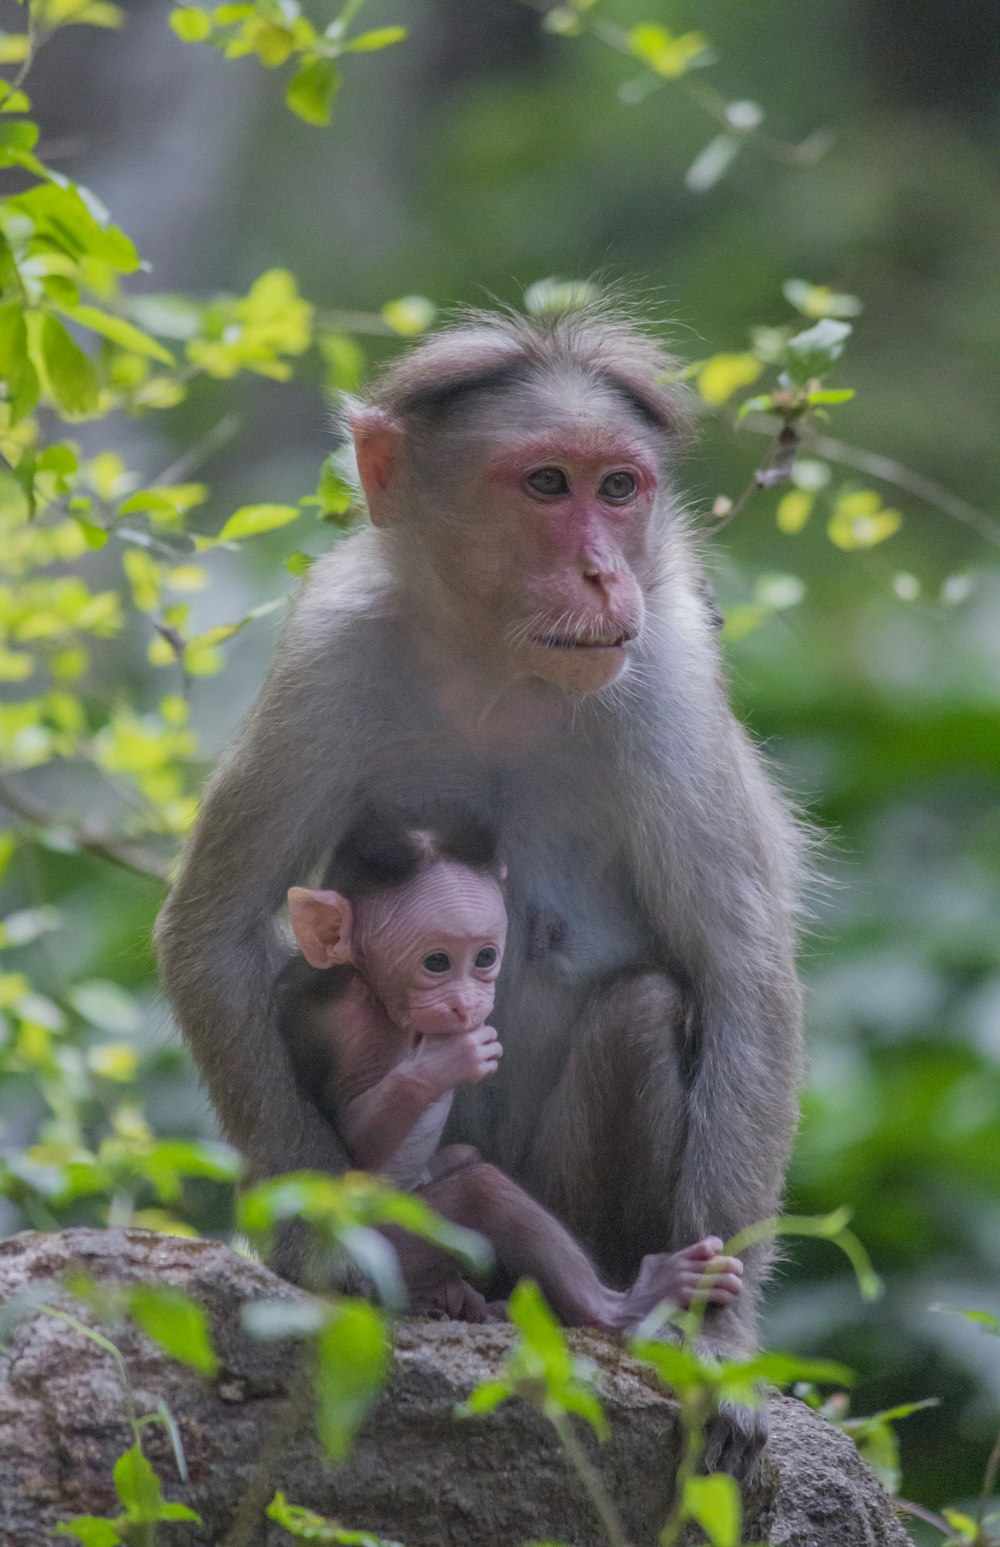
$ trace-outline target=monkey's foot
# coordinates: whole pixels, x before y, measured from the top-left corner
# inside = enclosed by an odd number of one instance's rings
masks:
[[[478,1324],[504,1319],[497,1316],[495,1304],[488,1304],[483,1295],[463,1280],[450,1279],[444,1282],[416,1293],[411,1293],[409,1311],[410,1315],[426,1317],[435,1320],[450,1320]]]
[[[622,1309],[628,1326],[633,1326],[664,1300],[686,1310],[696,1301],[728,1306],[737,1299],[742,1289],[743,1266],[738,1258],[722,1255],[723,1242],[719,1238],[709,1237],[677,1253],[646,1256],[642,1261],[635,1283],[624,1295]]]
[[[701,1466],[703,1472],[726,1472],[742,1483],[751,1482],[757,1473],[768,1436],[768,1419],[765,1405],[757,1409],[741,1404],[725,1402],[711,1419],[707,1427]]]

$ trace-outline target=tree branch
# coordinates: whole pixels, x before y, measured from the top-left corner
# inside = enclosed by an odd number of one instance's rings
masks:
[[[81,850],[133,872],[153,878],[163,884],[168,883],[170,867],[137,842],[93,829],[84,823],[68,825],[71,837]],[[8,779],[0,778],[0,804],[25,823],[36,828],[44,828],[59,823],[58,815],[30,797],[13,788]]]

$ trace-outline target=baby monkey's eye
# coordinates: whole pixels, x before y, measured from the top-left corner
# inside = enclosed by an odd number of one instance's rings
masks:
[[[610,474],[604,479],[600,487],[600,493],[607,499],[618,502],[622,502],[628,499],[635,493],[637,486],[635,478],[626,471],[618,471]]]
[[[554,467],[544,467],[526,476],[525,483],[535,492],[548,497],[569,493],[569,486],[565,475],[561,469]]]
[[[423,961],[422,965],[424,969],[433,974],[442,974],[448,971],[451,965],[450,959],[445,952],[440,951],[429,954]]]
[[[498,951],[493,946],[489,946],[482,949],[477,955],[475,961],[476,968],[481,969],[488,969],[496,965],[498,958]]]

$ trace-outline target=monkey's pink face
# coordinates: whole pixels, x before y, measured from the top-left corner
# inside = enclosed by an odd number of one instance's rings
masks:
[[[511,434],[484,462],[484,478],[498,552],[483,563],[493,580],[492,603],[502,621],[505,646],[520,669],[573,692],[593,691],[607,685],[623,670],[644,623],[643,582],[649,577],[648,535],[657,489],[657,463],[641,437],[588,418],[556,432]]]
[[[491,1013],[506,940],[507,918],[502,892],[495,878],[454,862],[441,860],[402,885],[389,887],[364,899],[356,910],[360,964],[396,1026],[421,1035],[463,1033],[482,1027]]]

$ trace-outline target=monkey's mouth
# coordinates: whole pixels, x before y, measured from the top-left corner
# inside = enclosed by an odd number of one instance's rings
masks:
[[[550,649],[567,650],[601,650],[620,649],[637,638],[638,628],[634,625],[627,625],[614,636],[599,637],[579,635],[565,635],[557,634],[532,636],[532,642]]]

